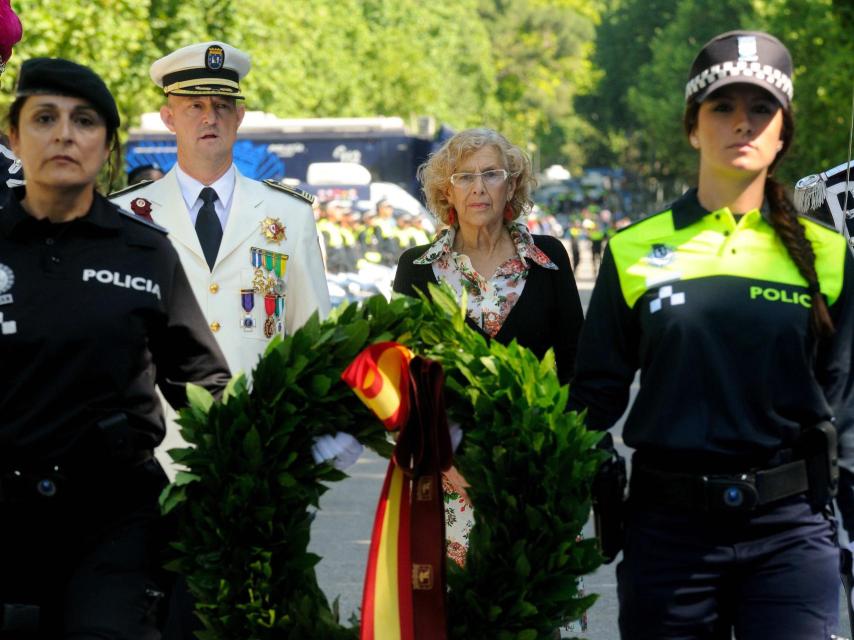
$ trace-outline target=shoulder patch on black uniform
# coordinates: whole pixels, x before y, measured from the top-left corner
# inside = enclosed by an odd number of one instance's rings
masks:
[[[142,181],[110,193],[106,198],[111,199],[134,191],[153,182],[152,180],[144,180]]]
[[[165,228],[136,214],[121,208],[117,207],[120,214],[140,224],[147,226],[164,234],[168,234],[168,230]]]
[[[290,195],[298,198],[306,202],[311,205],[313,205],[316,199],[313,195],[305,191],[279,183],[271,179],[267,179],[262,182],[269,187],[285,192]]]

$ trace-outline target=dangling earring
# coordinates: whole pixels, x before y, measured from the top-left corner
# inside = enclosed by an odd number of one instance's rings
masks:
[[[517,216],[510,203],[508,202],[505,207],[503,214],[503,218],[508,222],[514,220]]]
[[[449,208],[447,216],[448,216],[448,225],[450,226],[454,226],[456,222],[456,212],[454,207],[450,207],[452,208]]]

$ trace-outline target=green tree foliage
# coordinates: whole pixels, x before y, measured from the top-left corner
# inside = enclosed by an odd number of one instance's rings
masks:
[[[208,33],[219,33],[218,38],[227,39],[225,30],[230,23],[230,9],[234,3],[229,0],[197,0],[191,3],[184,0],[135,0],[134,4],[147,5],[149,37],[153,49],[150,53],[160,56],[191,43],[205,39]]]
[[[592,87],[593,71],[590,61],[596,4],[577,0],[438,0],[428,3],[411,0],[307,0],[235,2],[231,0],[93,0],[84,3],[55,0],[16,0],[15,7],[24,24],[24,38],[16,49],[5,78],[7,88],[14,84],[21,60],[37,55],[62,56],[87,64],[101,74],[115,94],[125,127],[135,124],[141,113],[158,109],[163,97],[147,76],[152,61],[176,48],[208,39],[224,40],[251,53],[254,69],[243,85],[248,108],[287,117],[401,116],[413,123],[416,116],[431,116],[455,128],[484,125],[498,127],[519,145],[535,145],[550,162],[569,151],[579,165],[583,151],[573,144],[586,124],[574,114],[573,100],[578,91]],[[11,101],[8,90],[0,101]]]
[[[385,428],[341,379],[342,372],[366,346],[392,340],[443,366],[449,419],[468,426],[453,462],[470,484],[468,491],[478,517],[472,532],[464,571],[448,560],[448,639],[483,638],[506,640],[549,638],[556,627],[581,615],[597,597],[578,593],[578,577],[592,572],[602,561],[593,539],[576,539],[590,512],[590,485],[603,456],[594,446],[602,434],[584,429],[581,415],[565,411],[569,389],[558,382],[551,350],[540,362],[527,348],[487,341],[466,325],[464,312],[451,289],[431,286],[431,301],[400,296],[388,302],[379,294],[360,305],[340,306],[322,325],[316,315],[290,337],[273,341],[253,373],[251,391],[242,375],[233,379],[220,403],[196,386],[187,390],[191,407],[181,411],[182,436],[194,446],[169,452],[186,469],[164,493],[160,503],[177,518],[179,532],[173,568],[180,569],[197,600],[196,611],[206,630],[198,635],[201,639],[308,640],[351,640],[359,636],[357,627],[340,627],[335,604],[331,608],[316,582],[315,567],[321,558],[307,551],[313,509],[330,484],[346,476],[329,465],[317,465],[309,453],[314,435],[346,431],[387,458],[391,453]]]
[[[313,117],[397,115],[407,118],[427,114],[460,127],[481,122],[483,109],[494,110],[494,77],[487,33],[477,17],[473,0],[429,5],[411,0],[298,0],[290,2],[283,16],[280,2],[269,0],[239,6],[234,43],[252,52],[254,65],[251,80],[246,82],[249,105],[287,117]],[[271,44],[258,48],[259,41]]]
[[[627,88],[627,103],[629,110],[637,120],[638,128],[629,135],[632,163],[644,168],[647,173],[665,187],[668,198],[681,191],[680,184],[692,182],[697,164],[696,152],[688,145],[682,125],[682,116],[684,109],[684,89],[692,62],[700,48],[715,35],[748,24],[751,18],[742,0],[696,0],[680,3],[670,24],[659,30],[651,42],[652,58],[637,72],[635,84]]]
[[[586,124],[575,112],[574,101],[577,94],[589,92],[593,88],[594,74],[590,59],[598,14],[595,9],[597,3],[562,1],[551,2],[524,0],[481,0],[481,17],[489,29],[497,76],[497,99],[501,110],[492,124],[517,143],[539,149],[541,165],[568,161],[576,167],[583,165],[584,154],[577,141]]]
[[[535,155],[535,164],[565,163],[576,169],[585,164],[616,164],[648,178],[656,199],[667,199],[692,179],[696,159],[684,143],[680,123],[682,88],[692,57],[705,40],[718,32],[741,27],[767,29],[788,44],[796,63],[796,143],[779,173],[787,180],[837,164],[845,159],[851,93],[849,67],[854,44],[844,26],[854,21],[854,9],[848,0],[753,0],[749,3],[706,0],[442,0],[426,3],[410,0],[307,0],[236,2],[229,0],[93,0],[84,3],[55,0],[15,0],[25,28],[5,76],[0,108],[8,104],[21,60],[38,55],[65,56],[90,65],[103,76],[115,94],[126,127],[135,123],[142,112],[158,109],[163,97],[147,76],[151,61],[176,48],[206,39],[223,39],[253,54],[253,71],[244,84],[248,107],[286,117],[399,115],[413,122],[415,116],[429,115],[456,128],[481,125],[493,126]]]
[[[366,58],[372,62],[367,70],[371,84],[377,88],[372,104],[378,113],[408,116],[428,114],[461,127],[480,125],[497,110],[495,68],[487,28],[478,17],[476,0],[461,0],[457,2],[424,3],[417,0],[364,0],[365,21],[371,26],[371,42]]]
[[[627,97],[629,88],[637,85],[638,71],[652,59],[653,51],[652,42],[656,35],[673,20],[679,0],[650,0],[643,2],[632,0],[610,0],[597,27],[592,61],[597,72],[597,84],[593,91],[579,96],[577,103],[579,113],[589,121],[591,130],[585,141],[588,148],[588,157],[597,164],[607,165],[619,162],[628,146],[628,140],[637,129],[639,122],[633,110],[629,108]]]
[[[624,166],[645,178],[645,186],[655,206],[676,196],[686,185],[693,182],[697,164],[696,153],[687,145],[680,120],[684,104],[683,92],[691,62],[701,46],[717,33],[740,28],[765,30],[779,37],[790,48],[795,64],[795,91],[794,108],[797,126],[795,145],[778,171],[778,177],[790,183],[798,177],[834,166],[846,160],[851,98],[850,62],[854,43],[843,25],[850,25],[854,17],[852,5],[844,0],[757,0],[747,3],[725,0],[614,0],[605,10],[596,34],[596,49],[593,60],[601,74],[596,88],[578,100],[579,112],[589,120],[595,133],[589,140],[588,157]]]
[[[852,60],[854,56],[854,39],[851,34],[851,26],[854,22],[854,6],[847,1],[831,0],[754,0],[769,31],[779,37],[788,47],[795,63],[795,92],[794,103],[796,127],[795,143],[790,155],[780,167],[781,178],[791,182],[802,176],[828,169],[847,160],[849,131],[852,103]]]
[[[39,56],[55,56],[68,58],[91,66],[101,75],[114,94],[125,124],[153,106],[156,99],[156,89],[148,77],[148,67],[158,52],[152,50],[151,31],[148,23],[149,3],[136,0],[91,0],[87,2],[69,2],[61,0],[20,0],[13,4],[21,19],[24,31],[23,39],[15,48],[3,78],[4,91],[2,97],[5,107],[12,99],[12,88],[16,82],[21,62],[27,58]]]

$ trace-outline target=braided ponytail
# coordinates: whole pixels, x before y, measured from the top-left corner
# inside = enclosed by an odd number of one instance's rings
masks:
[[[811,242],[806,238],[804,227],[798,220],[797,213],[783,186],[770,176],[785,155],[793,140],[795,131],[794,120],[790,111],[784,108],[781,136],[782,147],[769,167],[765,185],[765,199],[770,210],[770,221],[776,232],[802,277],[806,280],[811,300],[809,327],[812,335],[820,339],[831,336],[835,330],[826,302],[820,291],[820,286],[815,266],[816,258]],[[687,103],[683,118],[683,123],[686,134],[690,135],[697,127],[700,104],[692,100]]]
[[[803,225],[798,220],[797,214],[782,185],[769,176],[766,180],[765,189],[765,198],[770,210],[771,223],[801,275],[808,284],[808,291],[811,297],[810,318],[810,328],[814,336],[822,338],[831,336],[835,329],[825,300],[821,293],[818,277],[815,266],[816,258],[811,242],[807,239]]]

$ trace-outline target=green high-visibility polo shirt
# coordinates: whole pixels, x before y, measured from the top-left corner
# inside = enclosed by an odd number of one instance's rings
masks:
[[[640,451],[686,453],[760,460],[794,444],[802,425],[833,418],[842,439],[843,467],[854,472],[854,379],[852,375],[854,261],[841,234],[814,221],[799,217],[814,250],[821,293],[826,299],[837,331],[814,352],[808,330],[810,298],[807,285],[769,222],[758,209],[737,218],[727,208],[712,212],[702,208],[693,189],[667,209],[621,230],[609,241],[581,335],[575,377],[570,392],[570,407],[588,410],[588,425],[595,429],[609,429],[625,411],[636,370],[640,370],[640,389],[623,428],[624,442]]]

